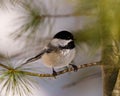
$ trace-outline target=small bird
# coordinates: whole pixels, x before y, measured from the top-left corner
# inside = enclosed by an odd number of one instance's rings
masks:
[[[52,68],[53,74],[54,77],[55,75],[56,77],[57,73],[54,69],[55,68],[60,68],[71,65],[74,69],[74,71],[78,71],[76,70],[78,69],[76,65],[72,64],[72,62],[75,57],[76,52],[75,48],[74,39],[73,35],[69,32],[64,30],[65,31],[61,31],[57,33],[43,50],[42,52],[34,57],[27,60],[24,64],[32,62],[37,60],[40,59],[44,62],[45,66]]]

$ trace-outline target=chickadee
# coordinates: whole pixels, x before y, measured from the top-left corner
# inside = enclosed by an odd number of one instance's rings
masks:
[[[25,62],[25,64],[31,62],[32,62],[41,58],[45,65],[48,67],[52,68],[53,72],[53,75],[56,76],[57,74],[55,70],[53,69],[56,68],[60,68],[71,65],[74,69],[76,72],[77,70],[77,66],[70,63],[73,61],[73,60],[75,56],[76,51],[75,49],[74,38],[72,34],[70,32],[66,31],[61,31],[57,33],[49,43],[44,49],[41,53],[34,57],[29,59]]]

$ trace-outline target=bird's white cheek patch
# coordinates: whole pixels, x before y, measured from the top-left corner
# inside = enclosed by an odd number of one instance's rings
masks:
[[[70,42],[73,40],[67,40],[57,39],[53,39],[51,42],[52,45],[57,46],[65,46]]]

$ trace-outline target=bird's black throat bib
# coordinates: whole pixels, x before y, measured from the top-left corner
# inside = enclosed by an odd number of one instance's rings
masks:
[[[74,41],[72,41],[67,44],[68,45],[63,46],[59,46],[60,49],[71,49],[75,48],[75,46]]]

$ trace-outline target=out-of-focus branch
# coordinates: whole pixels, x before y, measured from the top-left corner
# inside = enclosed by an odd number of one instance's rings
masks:
[[[62,18],[68,17],[81,16],[85,15],[86,16],[95,16],[97,14],[88,14],[90,13],[86,14],[88,13],[84,14],[79,14],[73,13],[71,14],[57,14],[53,15],[47,14],[39,16],[37,17],[39,18],[43,18],[41,17],[46,18],[59,18],[64,17]]]

